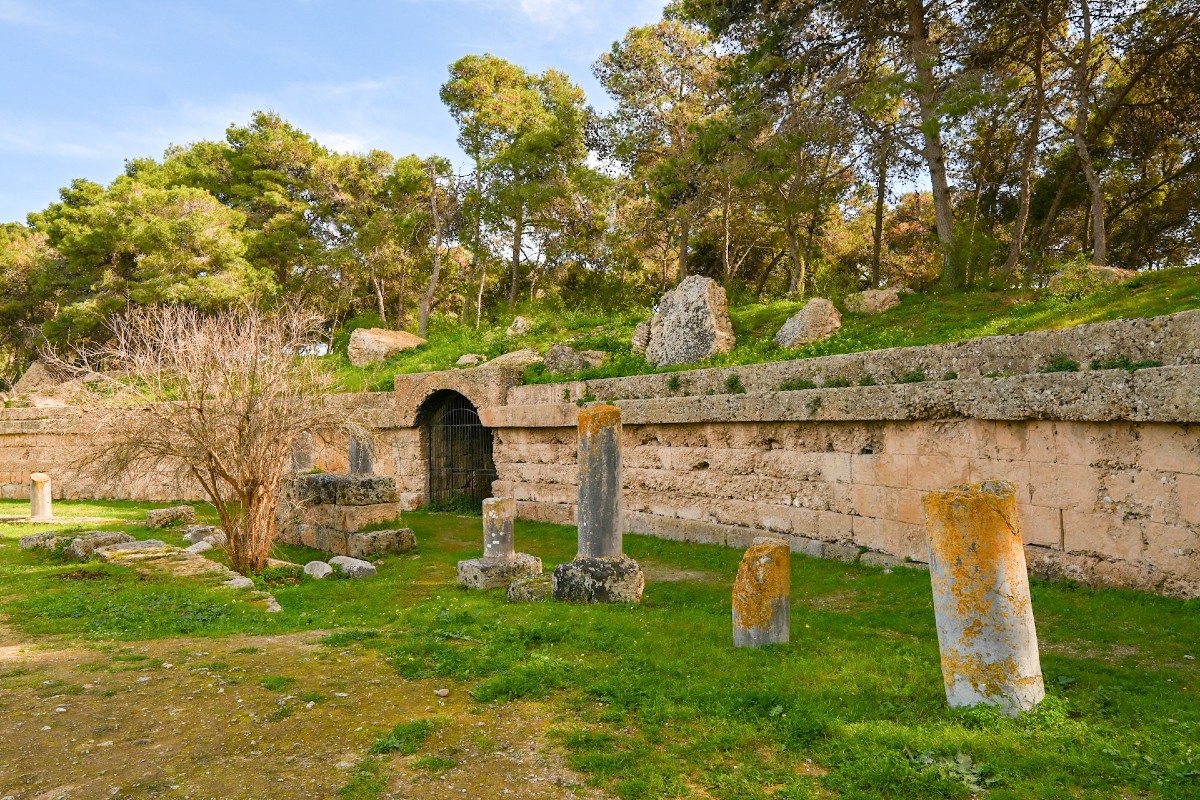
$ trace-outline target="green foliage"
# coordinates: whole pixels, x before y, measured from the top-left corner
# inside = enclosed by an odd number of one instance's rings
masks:
[[[436,721],[428,719],[421,719],[397,724],[392,731],[379,739],[372,745],[369,752],[373,754],[386,754],[397,753],[403,755],[414,755],[436,728]]]
[[[1041,371],[1045,373],[1076,372],[1080,370],[1080,363],[1063,355],[1058,355],[1052,357],[1045,367]]]
[[[849,387],[851,384],[849,378],[840,377],[826,378],[822,386],[825,388],[842,388]]]
[[[808,379],[793,378],[783,381],[779,387],[779,391],[788,391],[807,390],[816,388],[816,383]]]
[[[1130,360],[1126,355],[1113,358],[1090,361],[1090,369],[1095,370],[1107,370],[1116,369],[1125,370],[1132,372],[1142,369],[1161,367],[1161,362],[1156,360],[1144,360],[1135,362]]]
[[[746,390],[740,378],[737,374],[732,374],[727,377],[724,386],[726,393],[733,394],[745,393]]]
[[[927,377],[923,371],[912,371],[903,375],[899,378],[898,383],[905,384],[924,382],[927,378]]]
[[[870,374],[865,374],[859,378],[857,382],[859,386],[871,386],[878,385],[876,381]]]

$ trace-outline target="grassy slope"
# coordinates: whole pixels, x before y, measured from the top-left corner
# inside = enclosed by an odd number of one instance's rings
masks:
[[[480,554],[480,518],[416,513],[405,516],[421,542],[417,554],[385,558],[378,577],[367,581],[326,580],[272,588],[286,611],[270,616],[219,591],[176,579],[137,580],[128,568],[94,564],[81,568],[107,576],[97,580],[64,580],[62,575],[82,569],[15,548],[15,537],[30,528],[0,527],[0,612],[27,637],[64,634],[56,647],[165,637],[339,629],[328,644],[382,650],[401,676],[459,681],[482,704],[538,696],[568,712],[556,738],[573,766],[621,798],[708,796],[725,800],[824,798],[1049,798],[1180,798],[1200,796],[1200,707],[1197,644],[1200,640],[1200,605],[1135,593],[1038,583],[1032,588],[1049,697],[1040,712],[1020,722],[984,711],[950,712],[944,703],[927,573],[900,569],[885,575],[881,570],[797,557],[793,565],[793,644],[750,652],[731,647],[730,590],[740,551],[629,535],[625,548],[649,569],[691,570],[688,581],[649,582],[642,606],[588,607],[550,603],[508,605],[501,592],[467,592],[453,585],[455,561]],[[542,556],[547,569],[575,554],[575,531],[561,526],[518,522],[519,549]],[[57,512],[136,518],[144,505],[62,503]],[[397,710],[370,715],[380,734],[423,714]],[[374,798],[386,783],[376,775],[346,796]],[[180,542],[178,533],[152,532],[125,522],[134,535]],[[283,547],[280,554],[302,562],[313,552]],[[22,504],[0,500],[0,513],[14,513]]]
[[[1063,301],[1040,291],[974,292],[906,296],[900,306],[879,315],[844,314],[844,327],[832,338],[794,351],[777,348],[771,339],[786,320],[804,305],[800,301],[785,301],[731,308],[730,313],[738,343],[734,351],[694,366],[728,366],[904,346],[949,342],[991,335],[1061,328],[1119,318],[1151,317],[1200,307],[1200,267],[1143,274],[1133,281],[1075,301]],[[650,315],[649,310],[605,318],[591,315],[563,313],[531,314],[535,326],[528,335],[507,340],[501,328],[479,331],[455,327],[433,330],[428,344],[373,367],[358,369],[350,366],[343,354],[329,357],[344,390],[389,390],[396,374],[447,369],[464,353],[473,352],[491,357],[528,346],[544,353],[551,345],[566,342],[580,348],[605,350],[612,354],[607,365],[572,376],[548,375],[539,365],[529,369],[526,382],[551,382],[574,378],[596,378],[657,372],[642,357],[631,354],[629,342],[635,325]]]

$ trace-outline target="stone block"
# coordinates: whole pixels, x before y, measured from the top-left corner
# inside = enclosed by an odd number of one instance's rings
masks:
[[[335,556],[328,561],[329,565],[340,570],[346,576],[353,579],[365,578],[377,574],[376,566],[366,561],[346,556]]]
[[[395,504],[399,498],[395,479],[387,476],[357,474],[344,476],[345,480],[338,482],[335,503],[342,506],[369,506],[379,504]]]
[[[180,524],[194,524],[196,518],[195,509],[189,505],[182,505],[172,507],[147,511],[146,526],[152,528],[163,528]]]
[[[634,559],[622,555],[614,558],[579,556],[573,561],[560,564],[555,568],[552,578],[552,592],[554,599],[567,602],[612,603],[639,603],[644,589],[644,576],[640,567]]]
[[[1096,507],[1100,489],[1100,481],[1096,469],[1083,465],[1033,463],[1030,467],[1030,504],[1086,513],[1092,512]]]
[[[364,558],[385,553],[396,554],[408,552],[414,548],[416,544],[415,536],[411,529],[397,529],[360,533],[351,533],[346,536],[346,551],[341,554],[356,558]]]
[[[66,558],[76,560],[87,560],[92,556],[97,548],[115,544],[133,542],[134,538],[125,532],[109,532],[93,531],[81,534],[75,537],[63,553]]]
[[[552,575],[541,573],[513,581],[506,593],[507,599],[512,602],[535,602],[550,599],[552,592]]]
[[[518,579],[542,573],[542,559],[523,553],[516,553],[510,558],[499,558],[489,557],[460,561],[457,565],[457,582],[461,585],[477,589],[490,589],[508,586]]]
[[[324,579],[333,573],[333,569],[328,563],[321,561],[315,560],[307,563],[303,568],[304,573],[318,580]]]
[[[1086,513],[1064,509],[1062,516],[1064,549],[1068,552],[1092,554],[1103,557],[1131,561],[1141,561],[1143,546],[1143,528],[1137,521],[1125,522],[1120,515],[1108,512]]]

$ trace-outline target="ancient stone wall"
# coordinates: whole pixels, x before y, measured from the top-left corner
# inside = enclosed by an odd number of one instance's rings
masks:
[[[1127,321],[949,345],[587,382],[520,386],[517,371],[484,368],[399,377],[396,392],[340,396],[339,402],[364,410],[376,433],[375,472],[395,477],[406,509],[422,503],[428,478],[422,415],[438,392],[457,391],[472,401],[495,436],[496,495],[514,495],[523,518],[570,523],[575,515],[576,401],[588,397],[617,402],[623,419],[625,526],[629,532],[744,547],[764,532],[785,536],[796,552],[849,560],[925,562],[928,558],[920,500],[924,493],[966,482],[1005,480],[1014,483],[1032,570],[1101,585],[1131,586],[1185,596],[1200,595],[1200,311],[1165,318]],[[0,410],[0,496],[26,498],[30,472],[50,473],[57,497],[119,497],[154,500],[196,498],[200,493],[179,488],[172,475],[146,473],[105,488],[74,475],[69,466],[79,443],[80,409]],[[347,442],[318,442],[313,464],[329,472],[347,469]],[[857,382],[865,375],[880,384],[780,391],[783,381]],[[1139,371],[1088,367],[1092,360],[1161,363]],[[1056,356],[1081,362],[1081,372],[1041,372]],[[926,375],[924,382],[898,383],[915,371]],[[734,373],[745,392],[728,393]]]

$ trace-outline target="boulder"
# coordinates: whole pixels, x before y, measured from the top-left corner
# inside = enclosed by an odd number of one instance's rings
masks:
[[[82,534],[74,538],[71,543],[64,551],[64,556],[69,559],[80,560],[89,560],[97,548],[117,544],[133,542],[134,538],[125,532],[113,532],[91,531]]]
[[[517,315],[506,331],[506,336],[510,338],[526,335],[532,328],[532,322],[525,317]]]
[[[847,310],[853,313],[872,314],[880,313],[899,305],[902,291],[900,286],[880,290],[872,289],[852,294],[847,296],[844,303]]]
[[[486,357],[480,354],[472,353],[468,353],[463,355],[455,362],[455,366],[462,367],[474,367],[487,361]]]
[[[398,353],[426,343],[425,339],[407,332],[373,328],[360,328],[352,332],[347,352],[350,362],[359,367],[383,361]]]
[[[646,354],[647,360],[656,366],[693,363],[714,355],[731,351],[736,343],[727,309],[726,295],[723,288],[710,278],[693,274],[661,298],[658,311],[651,322],[650,338]]]
[[[161,509],[157,509],[147,512],[146,526],[152,528],[162,528],[177,524],[195,523],[195,510],[192,506],[182,505]]]
[[[304,573],[318,580],[324,579],[333,573],[333,568],[326,562],[314,560],[305,564],[303,569]]]
[[[590,350],[578,351],[566,345],[554,345],[549,350],[544,360],[545,367],[548,372],[558,374],[570,374],[597,367],[604,362],[608,354],[602,351]]]
[[[552,573],[552,595],[557,600],[568,602],[605,603],[637,603],[641,601],[644,585],[644,575],[636,560],[624,555],[616,557],[600,557],[578,556],[572,561],[559,564]]]
[[[374,576],[377,572],[374,565],[366,561],[359,559],[346,556],[336,556],[328,561],[329,565],[339,569],[347,577],[356,579]]]
[[[29,367],[18,381],[13,385],[12,389],[15,394],[24,394],[53,388],[64,382],[58,378],[39,360],[35,360]]]
[[[1081,267],[1076,267],[1058,272],[1051,277],[1048,284],[1048,289],[1053,293],[1062,292],[1070,283],[1084,283],[1098,288],[1104,285],[1121,283],[1132,279],[1138,275],[1136,271],[1098,265],[1086,265]]]
[[[213,544],[207,540],[201,540],[184,549],[191,553],[204,553],[214,549]]]
[[[644,355],[647,351],[650,342],[651,334],[651,322],[642,322],[637,324],[634,331],[631,342],[632,352],[638,355]]]
[[[191,543],[196,543],[205,540],[217,533],[221,533],[220,529],[214,526],[200,525],[188,527],[184,532],[183,537],[184,541]]]
[[[524,368],[542,362],[542,358],[534,349],[524,349],[516,351],[509,352],[495,358],[483,365],[484,368],[499,367],[503,366]]]
[[[842,323],[840,314],[832,302],[824,298],[813,298],[798,312],[786,321],[774,337],[775,343],[781,347],[793,349],[828,338],[839,330]]]
[[[552,575],[543,573],[524,577],[514,581],[510,585],[506,594],[508,600],[514,602],[531,602],[542,601],[550,598],[552,591]]]
[[[255,585],[253,580],[251,578],[239,575],[223,582],[222,585],[234,589],[253,589]]]

